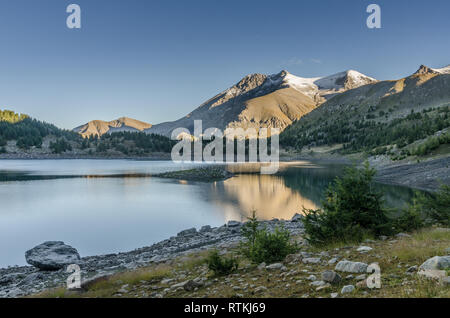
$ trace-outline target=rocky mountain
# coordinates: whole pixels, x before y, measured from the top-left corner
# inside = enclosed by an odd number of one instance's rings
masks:
[[[95,136],[101,136],[107,133],[120,132],[137,132],[142,131],[151,127],[153,125],[131,118],[123,117],[116,120],[110,121],[108,122],[100,120],[94,120],[73,129],[76,132],[80,134],[84,137]]]
[[[365,85],[376,83],[377,80],[352,70],[325,77],[305,78],[295,76],[286,71],[272,75],[252,74],[245,77],[233,86],[210,99],[186,116],[178,120],[155,125],[145,132],[170,136],[173,130],[177,128],[186,128],[192,133],[195,120],[202,120],[203,129],[214,127],[223,131],[227,128],[278,128],[282,130],[337,94]]]
[[[416,140],[421,134],[414,135],[412,122],[408,124],[406,118],[413,113],[427,112],[427,116],[421,119],[421,123],[429,122],[433,124],[445,121],[439,108],[448,108],[450,104],[450,66],[442,68],[432,68],[422,65],[414,74],[398,80],[389,80],[370,83],[335,95],[295,123],[283,132],[281,136],[281,142],[285,145],[299,147],[338,143],[361,143],[361,145],[369,145],[369,132],[387,133],[392,134],[379,141],[370,140],[375,144],[379,144],[396,135],[409,140]],[[428,127],[423,127],[417,122],[415,132]],[[360,138],[356,135],[365,131]],[[380,126],[387,128],[379,130]],[[430,107],[437,111],[430,111]],[[436,119],[431,120],[432,115]],[[441,124],[435,128],[441,128]],[[413,135],[408,138],[407,134]],[[371,137],[378,139],[375,135]]]

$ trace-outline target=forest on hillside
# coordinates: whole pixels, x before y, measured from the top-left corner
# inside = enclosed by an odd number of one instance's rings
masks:
[[[0,153],[7,153],[6,146],[9,141],[15,141],[17,147],[24,151],[30,150],[32,148],[42,148],[44,137],[51,137],[52,139],[49,144],[49,151],[55,154],[60,154],[69,151],[78,150],[78,152],[85,153],[89,155],[115,153],[126,155],[146,155],[155,152],[170,152],[175,142],[166,137],[158,135],[132,132],[119,132],[110,134],[106,134],[100,137],[96,136],[92,136],[88,138],[84,138],[77,133],[72,131],[61,129],[51,124],[36,120],[26,115],[7,110],[0,110]]]
[[[450,106],[436,108],[429,108],[419,112],[412,111],[407,116],[389,121],[377,120],[386,117],[386,113],[382,111],[378,113],[370,112],[364,118],[354,121],[350,119],[353,114],[341,115],[337,120],[333,118],[323,120],[320,125],[314,126],[314,122],[299,121],[284,131],[280,136],[280,144],[284,147],[299,151],[303,149],[318,146],[329,146],[337,144],[344,144],[341,153],[353,153],[362,151],[371,154],[385,154],[388,150],[388,146],[396,145],[400,149],[416,141],[430,137],[440,131],[450,127]],[[435,139],[442,143],[449,143],[450,139],[446,136]],[[405,150],[405,155],[409,155]]]

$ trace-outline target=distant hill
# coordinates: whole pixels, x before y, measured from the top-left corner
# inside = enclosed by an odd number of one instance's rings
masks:
[[[108,122],[100,120],[94,120],[73,129],[76,132],[80,134],[84,137],[97,136],[101,136],[107,133],[110,134],[116,132],[139,132],[152,127],[152,125],[132,118],[123,117],[116,120],[110,121]]]
[[[80,137],[75,133],[66,130],[60,129],[54,125],[31,118],[28,115],[16,113],[13,111],[7,110],[1,111],[0,109],[0,147],[5,147],[8,141],[16,141],[17,146],[22,149],[28,149],[32,147],[42,147],[43,139],[48,136],[53,136],[57,138],[62,137],[68,140],[76,140]]]
[[[170,153],[174,142],[164,136],[144,134],[141,130],[150,125],[132,119],[124,118],[111,122],[107,133],[102,136],[94,134],[85,139],[78,132],[61,129],[51,124],[36,120],[26,115],[17,113],[13,111],[0,111],[0,157],[13,158],[47,158],[60,155],[71,158],[99,157],[120,158],[124,156],[131,157],[155,157],[160,158],[163,153]]]
[[[378,82],[377,80],[355,71],[351,70],[325,77],[305,78],[295,76],[284,70],[275,75],[254,74],[248,75],[233,86],[207,101],[188,115],[176,121],[163,123],[153,126],[144,132],[170,136],[173,130],[177,128],[186,128],[193,133],[194,120],[202,120],[203,129],[215,127],[223,131],[228,127],[251,128],[278,128],[282,130],[313,110],[319,105],[335,95],[360,86]]]

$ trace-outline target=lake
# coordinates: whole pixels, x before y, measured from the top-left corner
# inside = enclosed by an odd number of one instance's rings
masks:
[[[231,165],[228,169],[238,174],[224,182],[204,183],[162,179],[148,176],[148,174],[192,168],[201,165],[192,163],[178,164],[167,161],[99,160],[0,160],[0,267],[26,264],[24,256],[25,251],[45,241],[60,240],[78,249],[81,256],[87,256],[133,250],[170,237],[187,228],[194,227],[198,228],[204,225],[219,226],[230,220],[244,221],[255,209],[260,219],[289,219],[296,213],[301,212],[302,206],[312,209],[319,207],[323,192],[329,183],[342,172],[342,165],[318,165],[308,162],[281,163],[280,174],[274,175],[247,174],[256,167],[249,165]],[[399,207],[410,201],[413,194],[413,190],[403,187],[378,185],[386,193],[385,200],[390,207]]]

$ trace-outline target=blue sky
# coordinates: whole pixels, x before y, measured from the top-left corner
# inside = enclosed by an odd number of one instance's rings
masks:
[[[343,1],[327,0],[308,1],[216,0],[0,0],[0,108],[7,108],[26,113],[64,128],[72,128],[93,119],[111,120],[125,115],[153,123],[178,119],[220,91],[229,87],[249,73],[275,73],[285,68],[295,75],[307,77],[327,75],[348,69],[354,69],[378,79],[395,79],[411,74],[423,63],[434,68],[450,65],[450,0],[395,0],[383,1],[347,0]],[[382,11],[382,29],[372,31],[366,27],[366,6],[371,3],[380,4]],[[79,4],[82,10],[82,30],[71,30],[66,27],[66,7],[71,3]]]

